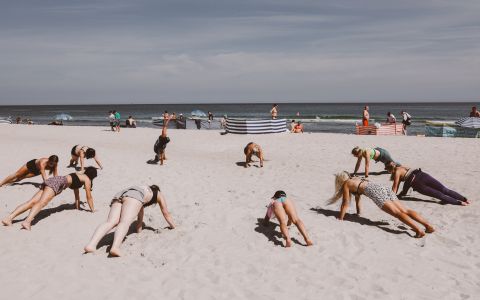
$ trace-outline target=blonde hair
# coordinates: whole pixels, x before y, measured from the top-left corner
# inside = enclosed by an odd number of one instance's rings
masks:
[[[342,189],[345,182],[351,178],[349,172],[345,171],[343,171],[334,175],[335,177],[335,192],[333,196],[328,200],[327,205],[333,204],[341,198],[343,194],[343,190]]]
[[[351,154],[354,155],[358,155],[356,154],[360,151],[361,153],[362,149],[358,146],[356,146],[351,150]]]

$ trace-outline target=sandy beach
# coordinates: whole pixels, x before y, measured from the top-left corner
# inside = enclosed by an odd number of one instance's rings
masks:
[[[106,127],[65,127],[2,125],[0,131],[1,178],[7,176],[31,159],[57,154],[60,158],[59,172],[62,176],[74,171],[67,167],[71,147],[77,143],[94,147],[104,166],[95,180],[93,190],[96,212],[78,211],[73,208],[74,194],[68,189],[54,199],[37,218],[31,232],[20,230],[20,223],[0,228],[1,295],[6,298],[35,299],[65,298],[70,299],[144,299],[153,297],[157,299],[477,299],[480,294],[480,242],[479,219],[480,169],[478,165],[480,146],[478,139],[463,139],[386,136],[361,136],[333,134],[220,135],[219,131],[168,130],[171,141],[167,148],[167,160],[164,166],[146,164],[153,156],[153,144],[160,133],[159,129],[139,128],[113,133]],[[364,197],[362,217],[338,222],[339,203],[328,207],[325,203],[334,191],[333,174],[341,170],[353,171],[356,159],[349,152],[356,145],[385,147],[402,164],[412,167],[420,167],[453,189],[467,196],[473,203],[467,207],[439,204],[437,200],[411,192],[414,199],[402,203],[419,212],[435,226],[437,231],[423,239],[412,239],[413,232],[397,220],[378,209],[370,199]],[[146,208],[144,221],[147,227],[141,234],[130,233],[123,245],[124,258],[109,258],[107,251],[114,235],[109,234],[94,254],[84,255],[82,251],[98,224],[106,219],[112,196],[124,187],[139,184],[158,184],[166,197],[169,208],[178,227],[170,231],[157,206]],[[315,245],[307,248],[296,228],[290,228],[291,235],[298,242],[290,249],[284,248],[278,225],[262,226],[259,222],[264,216],[270,197],[281,188],[295,201],[297,209]],[[33,184],[42,182],[40,176],[0,189],[0,217],[4,217],[19,204],[28,200],[37,189]],[[237,164],[244,160],[243,147],[252,140],[264,147],[266,159],[265,168],[245,168]],[[372,181],[391,185],[388,175],[371,176]],[[382,163],[372,164],[371,172],[383,171]],[[85,192],[80,190],[81,199],[85,202]],[[91,159],[86,165],[95,165]]]

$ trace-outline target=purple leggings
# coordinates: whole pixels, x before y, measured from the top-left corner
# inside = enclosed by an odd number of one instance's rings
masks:
[[[416,191],[424,195],[430,196],[438,199],[446,203],[459,205],[463,201],[468,200],[463,196],[454,191],[449,189],[442,184],[437,180],[428,174],[421,171],[416,174],[411,186]]]

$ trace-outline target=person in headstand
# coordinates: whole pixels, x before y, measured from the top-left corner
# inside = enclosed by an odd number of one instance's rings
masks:
[[[374,183],[362,178],[356,177],[351,177],[346,170],[335,175],[335,194],[329,199],[328,204],[333,204],[341,198],[343,198],[338,219],[343,220],[349,206],[353,194],[355,198],[357,215],[361,215],[361,204],[360,206],[361,195],[364,195],[372,200],[380,209],[396,218],[411,228],[416,233],[415,238],[422,238],[426,233],[433,233],[434,229],[432,225],[415,211],[405,207],[401,203],[393,192],[389,187]],[[425,227],[425,232],[417,226],[414,220]]]
[[[403,191],[396,196],[400,198],[406,195],[411,186],[415,192],[441,200],[441,204],[449,204],[466,206],[470,204],[470,201],[465,197],[454,191],[447,188],[435,178],[419,169],[415,169],[404,166],[396,166],[392,163],[387,167],[387,171],[392,174],[390,179],[393,181],[392,192],[397,193],[401,182],[404,182]]]
[[[156,155],[154,161],[156,162],[160,161],[160,165],[163,165],[165,160],[167,159],[165,153],[166,147],[169,142],[170,142],[170,138],[167,135],[167,129],[170,118],[167,116],[165,116],[161,135],[159,137],[156,142],[154,146],[154,151]]]
[[[47,179],[38,192],[37,191],[30,200],[20,205],[8,216],[2,220],[3,225],[7,226],[11,226],[14,218],[28,210],[30,210],[29,214],[25,220],[21,223],[22,229],[31,230],[31,224],[35,217],[54,197],[58,195],[67,188],[69,188],[73,190],[75,197],[75,205],[77,209],[80,209],[80,198],[79,189],[84,185],[87,202],[91,212],[94,212],[94,201],[91,192],[93,183],[93,179],[97,177],[97,170],[93,167],[87,167],[84,172],[71,173],[71,174],[64,176],[56,176]]]
[[[9,184],[20,181],[24,179],[33,177],[41,175],[44,183],[48,177],[46,173],[47,169],[49,171],[49,175],[57,176],[58,174],[57,166],[59,160],[57,155],[51,155],[50,157],[46,158],[33,159],[29,161],[14,173],[8,176],[0,182],[0,188],[4,185]]]
[[[361,165],[362,159],[365,159],[365,177],[369,177],[369,172],[370,160],[374,160],[376,162],[381,162],[385,164],[385,168],[392,162],[397,165],[401,164],[395,161],[394,161],[390,154],[387,150],[379,147],[371,148],[361,148],[357,146],[351,150],[353,156],[357,158],[357,162],[353,174],[355,176]]]
[[[260,167],[263,167],[264,156],[262,148],[257,144],[253,142],[249,142],[244,149],[244,153],[246,157],[245,166],[245,168],[249,167],[251,162],[252,162],[252,157],[253,155],[257,156],[260,160]]]
[[[75,167],[77,166],[79,159],[81,168],[80,171],[84,171],[84,158],[89,159],[93,158],[97,164],[100,169],[104,169],[101,163],[96,154],[96,153],[95,149],[85,146],[75,145],[71,150],[71,156],[70,165],[67,167]]]
[[[109,253],[113,256],[121,256],[120,246],[128,232],[129,227],[137,217],[136,229],[137,233],[141,232],[143,226],[144,208],[152,205],[158,203],[161,211],[166,221],[169,225],[169,229],[174,229],[175,225],[171,216],[167,208],[166,200],[164,196],[157,185],[149,186],[134,186],[124,189],[116,194],[111,201],[110,211],[106,222],[98,226],[89,242],[84,248],[85,253],[94,252],[101,239],[111,230],[116,227],[113,243]]]
[[[298,229],[306,242],[306,246],[310,246],[314,244],[309,237],[306,231],[305,226],[301,219],[298,216],[293,202],[290,198],[289,199],[284,191],[276,191],[272,198],[266,214],[264,219],[264,223],[267,224],[272,217],[276,217],[280,224],[280,229],[282,234],[286,241],[285,247],[292,247],[292,241],[288,232],[288,228],[292,223],[295,224]]]

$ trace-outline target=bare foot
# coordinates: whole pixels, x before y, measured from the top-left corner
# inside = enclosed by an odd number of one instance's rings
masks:
[[[2,219],[2,224],[5,226],[11,226],[12,224],[12,220],[7,218],[3,220]]]
[[[310,240],[306,240],[306,246],[312,246],[313,244],[314,243]]]
[[[425,232],[427,233],[431,233],[435,232],[435,229],[431,226],[427,226],[424,228],[426,228]]]
[[[92,247],[88,245],[84,247],[84,253],[91,253],[95,251],[96,250],[95,247]]]
[[[420,231],[416,233],[415,238],[421,238],[425,236],[425,233],[422,231]]]
[[[118,257],[122,256],[122,254],[120,250],[118,249],[112,248],[110,251],[110,255],[112,255],[114,257]]]
[[[31,224],[27,222],[22,222],[21,225],[22,229],[29,230],[30,232],[31,228]]]
[[[460,202],[460,205],[463,206],[468,206],[469,204],[470,203],[466,201],[464,202]]]
[[[291,247],[292,245],[292,241],[291,240],[287,240],[286,242],[286,246],[284,247]]]

